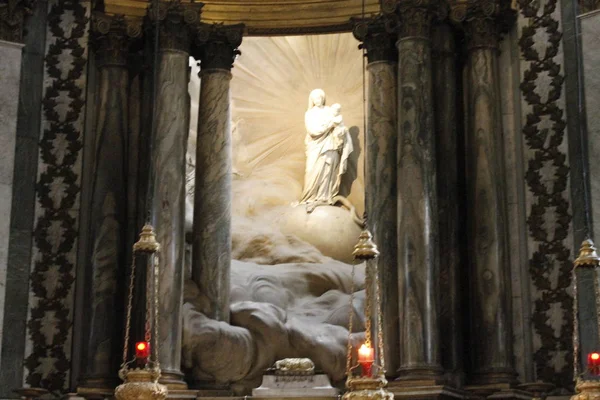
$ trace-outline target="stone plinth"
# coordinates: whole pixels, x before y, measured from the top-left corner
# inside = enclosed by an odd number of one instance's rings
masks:
[[[317,374],[319,375],[297,376],[287,376],[265,375],[259,388],[253,389],[252,394],[253,398],[312,398],[325,398],[338,396],[338,390],[332,387],[326,374]]]
[[[459,400],[466,399],[472,396],[468,393],[461,390],[427,381],[414,381],[409,384],[405,382],[393,381],[388,384],[387,390],[394,394],[394,398],[400,400],[404,399],[417,400]]]

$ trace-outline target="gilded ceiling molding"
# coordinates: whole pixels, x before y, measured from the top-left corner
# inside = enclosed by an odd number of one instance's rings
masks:
[[[24,34],[24,23],[27,16],[31,14],[36,0],[5,0],[0,2],[0,40],[22,43]]]
[[[109,16],[103,13],[96,12],[92,14],[91,35],[91,44],[97,56],[97,65],[100,67],[107,65],[116,65],[123,66],[127,65],[130,47],[134,39],[142,38],[142,20],[138,18],[125,17],[122,15]]]
[[[242,22],[247,26],[247,35],[260,36],[291,35],[342,32],[349,32],[353,29],[348,19],[363,16],[363,0],[320,0],[316,1],[296,0],[288,0],[281,2],[274,0],[239,0],[233,1],[211,0],[204,0],[204,7],[202,11],[202,21],[206,23],[222,23],[226,25],[234,25]],[[148,0],[105,0],[105,12],[109,14],[123,14],[127,16],[145,16]],[[364,0],[364,15],[369,16],[380,13],[380,5],[379,0]],[[182,4],[190,4],[190,0],[181,0]]]

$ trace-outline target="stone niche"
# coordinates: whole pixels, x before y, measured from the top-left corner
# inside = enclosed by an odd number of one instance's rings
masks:
[[[186,282],[184,308],[183,366],[190,380],[196,382],[227,384],[238,394],[246,394],[260,385],[264,371],[279,359],[287,357],[309,357],[334,383],[344,378],[349,315],[352,311],[356,317],[352,339],[358,343],[364,337],[364,265],[352,266],[352,251],[361,229],[357,221],[364,211],[363,162],[363,60],[355,39],[350,33],[312,36],[246,37],[240,48],[242,55],[235,62],[231,84],[231,120],[233,143],[232,263],[231,267],[230,322],[210,320],[202,312],[208,301],[191,280]],[[309,92],[320,87],[327,93],[326,104],[340,103],[354,149],[339,193],[349,200],[350,207],[321,206],[308,213],[304,204],[296,205],[302,192],[306,159],[304,142],[306,134],[304,115],[307,110]],[[187,230],[192,229],[196,128],[197,102],[200,85],[196,63],[191,59],[192,70],[190,88],[192,115],[188,155]]]

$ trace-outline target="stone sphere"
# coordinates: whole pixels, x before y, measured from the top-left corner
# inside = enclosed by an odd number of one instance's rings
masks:
[[[324,255],[345,263],[353,263],[353,251],[361,232],[361,227],[353,220],[351,212],[341,207],[322,205],[317,207],[309,213],[306,205],[301,204],[282,212],[277,223],[284,234],[291,234],[314,246]]]

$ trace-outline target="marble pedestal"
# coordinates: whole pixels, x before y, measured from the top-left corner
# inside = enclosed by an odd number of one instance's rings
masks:
[[[434,381],[411,381],[410,383],[399,381],[388,382],[387,390],[393,393],[395,400],[458,400],[469,399],[471,398],[471,394],[462,390],[438,384]]]
[[[534,396],[529,392],[513,388],[510,384],[506,383],[500,384],[474,385],[467,385],[464,389],[469,392],[471,398],[494,400],[531,400]]]
[[[326,374],[317,374],[319,375],[297,376],[288,376],[264,375],[261,386],[252,391],[253,398],[276,398],[280,399],[285,398],[326,398],[338,396],[338,390],[332,387]]]

